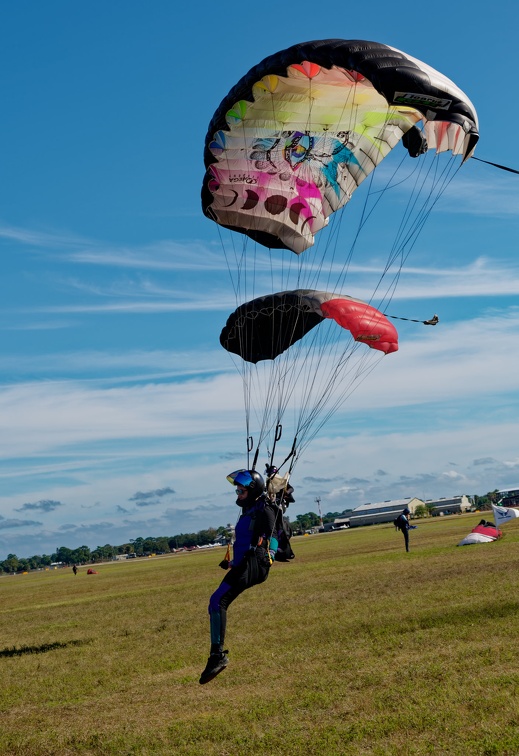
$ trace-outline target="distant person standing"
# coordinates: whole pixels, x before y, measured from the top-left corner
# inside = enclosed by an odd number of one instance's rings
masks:
[[[78,569],[77,570],[77,566],[78,565],[74,564],[72,569],[73,569],[74,576],[75,575],[77,575]]]
[[[404,508],[404,509],[394,522],[396,528],[403,533],[404,537],[406,552],[409,552],[409,530],[413,528],[410,524],[409,518],[410,512],[409,508]]]

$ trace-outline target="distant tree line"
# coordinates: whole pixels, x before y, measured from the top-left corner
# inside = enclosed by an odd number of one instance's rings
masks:
[[[36,555],[26,558],[19,558],[14,554],[9,554],[5,560],[0,562],[0,571],[4,573],[17,573],[49,567],[54,564],[82,565],[112,560],[120,555],[134,554],[139,557],[173,552],[179,549],[213,544],[220,537],[229,534],[230,525],[215,528],[209,528],[193,533],[181,534],[169,537],[153,537],[130,539],[128,543],[117,546],[107,544],[92,550],[85,545],[72,549],[62,546],[50,555]],[[313,512],[298,515],[291,524],[294,534],[300,534],[320,526],[321,522],[320,516]],[[496,503],[498,498],[497,489],[482,496],[473,495],[475,507],[480,510],[490,510],[492,503]],[[322,516],[323,525],[345,515],[349,510],[342,512],[330,512]],[[427,504],[425,504],[422,511],[416,510],[416,516],[428,516]]]
[[[473,498],[474,504],[476,509],[481,510],[491,510],[492,504],[497,505],[499,497],[498,493],[498,489],[496,489],[490,492],[489,492],[483,496],[474,495]]]
[[[27,558],[19,558],[14,554],[9,554],[6,560],[0,562],[0,571],[7,573],[23,572],[48,567],[54,564],[75,565],[82,565],[112,560],[119,555],[125,555],[134,554],[139,557],[173,552],[178,549],[187,548],[211,544],[220,536],[228,532],[228,528],[222,527],[205,529],[195,533],[181,534],[170,537],[152,537],[131,539],[126,543],[116,546],[109,544],[92,549],[85,545],[72,549],[62,546],[50,555],[37,555]]]

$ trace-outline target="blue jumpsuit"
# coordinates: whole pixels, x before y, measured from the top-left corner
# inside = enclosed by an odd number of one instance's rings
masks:
[[[222,651],[226,633],[226,612],[229,605],[245,590],[266,580],[278,546],[276,526],[277,510],[268,503],[262,494],[249,508],[244,508],[236,525],[231,568],[210,598],[209,607],[211,639],[211,653]]]

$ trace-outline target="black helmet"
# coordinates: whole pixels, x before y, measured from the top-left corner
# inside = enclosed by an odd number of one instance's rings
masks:
[[[404,515],[410,514],[410,510],[408,508],[404,508],[403,513],[404,514],[406,514]]]
[[[234,485],[246,488],[248,492],[247,498],[253,501],[259,498],[265,491],[265,483],[263,478],[256,470],[248,470],[242,469],[229,474],[226,479]]]

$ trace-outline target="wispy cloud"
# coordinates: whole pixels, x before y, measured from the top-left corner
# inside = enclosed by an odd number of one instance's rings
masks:
[[[21,507],[16,509],[16,511],[22,511],[35,510],[43,512],[50,512],[63,505],[61,502],[52,500],[41,500],[35,503],[24,503]]]
[[[154,438],[206,436],[211,433],[230,432],[240,427],[240,403],[235,400],[242,390],[241,377],[233,371],[204,378],[197,377],[195,370],[202,368],[199,353],[183,354],[183,370],[193,370],[192,378],[178,383],[148,383],[116,387],[104,386],[102,381],[51,381],[4,384],[0,394],[0,407],[4,431],[0,440],[0,453],[4,458],[40,454],[48,450],[66,450],[81,444],[93,444],[115,439],[142,440]],[[512,309],[506,313],[455,324],[440,324],[435,331],[422,332],[413,340],[405,338],[398,353],[384,358],[378,368],[356,392],[354,405],[356,409],[418,405],[441,401],[465,400],[492,394],[496,396],[516,390],[516,376],[519,372],[519,355],[509,349],[519,329],[519,311]],[[482,365],[508,365],[506,370],[482,369]]]
[[[2,516],[0,516],[0,530],[5,529],[12,529],[28,527],[32,527],[41,526],[42,524],[41,522],[29,520],[11,519],[5,518]]]
[[[85,244],[85,240],[76,235],[67,233],[62,230],[58,231],[49,231],[18,227],[8,224],[0,222],[0,239],[4,239],[25,245],[38,248],[56,249],[80,247]]]
[[[184,242],[169,240],[162,240],[152,243],[133,247],[126,245],[108,245],[103,241],[84,238],[61,231],[50,231],[13,226],[0,222],[0,239],[11,241],[28,247],[45,251],[49,256],[72,261],[79,264],[130,269],[165,271],[218,270],[227,270],[227,265],[220,246],[192,240]]]
[[[139,276],[88,281],[84,276],[71,276],[52,282],[60,289],[62,296],[52,304],[9,306],[3,328],[13,330],[56,330],[74,326],[70,316],[127,315],[151,315],[160,313],[215,312],[229,313],[241,302],[268,291],[304,287],[330,290],[329,279],[336,280],[344,271],[344,265],[323,249],[326,262],[322,271],[318,274],[314,253],[299,258],[285,250],[274,250],[273,254],[261,248],[253,252],[255,288],[247,290],[243,285],[248,278],[239,272],[243,261],[240,253],[236,260],[230,251],[229,263],[238,290],[233,291],[223,248],[219,245],[200,241],[188,242],[161,241],[139,247],[114,247],[69,235],[13,227],[0,224],[0,236],[43,251],[50,256],[59,255],[76,264],[111,267],[116,271],[139,270]],[[398,272],[400,281],[392,300],[517,296],[519,292],[519,266],[514,260],[480,257],[464,265],[419,267],[409,265],[386,274],[381,292]],[[518,193],[511,190],[508,181],[494,179],[491,192],[472,178],[462,179],[458,175],[448,191],[456,192],[456,202],[443,202],[444,212],[453,207],[460,213],[460,201],[469,203],[467,211],[480,213],[480,207],[489,208],[489,193],[505,214],[519,213]],[[348,266],[348,274],[340,290],[370,301],[384,268],[385,260],[368,260],[364,253],[364,260],[354,258]],[[154,280],[152,271],[193,273],[197,276],[198,285],[170,284],[166,279]],[[13,319],[18,314],[26,319]]]
[[[1,372],[7,375],[14,372],[19,376],[27,375],[43,377],[56,376],[67,378],[82,376],[84,385],[100,381],[103,385],[128,382],[151,382],[168,379],[172,380],[213,374],[234,372],[234,368],[226,352],[222,348],[211,350],[184,351],[180,350],[148,350],[107,351],[91,350],[49,353],[41,355],[3,355],[2,359]]]
[[[475,163],[470,166],[470,177],[465,175],[464,170],[460,171],[444,193],[438,209],[442,212],[502,218],[513,216],[519,216],[519,189],[517,179],[509,174],[500,174],[496,169],[479,166]]]
[[[148,285],[140,298],[135,298],[135,286],[130,286],[127,291],[121,289],[114,300],[109,290],[104,291],[91,289],[90,295],[96,301],[74,302],[39,306],[11,307],[4,313],[12,318],[15,314],[38,316],[38,321],[6,323],[3,328],[22,330],[49,330],[69,327],[76,324],[68,320],[42,320],[41,316],[58,315],[65,316],[78,315],[148,315],[164,313],[217,312],[229,314],[237,307],[236,297],[229,288],[216,290],[170,290],[168,298],[163,298],[164,286],[156,289]],[[519,265],[482,257],[466,265],[443,269],[405,268],[400,273],[399,284],[392,297],[393,301],[418,300],[449,298],[453,299],[514,296],[519,295]],[[367,280],[351,269],[349,283],[341,286],[340,292],[351,294],[380,306],[377,296],[373,299],[374,285],[372,278]],[[325,281],[314,281],[315,289],[331,289]],[[246,301],[251,295],[244,296],[239,301]]]
[[[165,487],[144,492],[139,491],[129,498],[128,501],[135,502],[137,507],[146,507],[156,505],[165,496],[169,496],[175,494],[175,490],[168,486]]]
[[[514,263],[507,263],[482,257],[467,265],[448,268],[423,270],[414,268],[403,269],[397,289],[393,300],[416,299],[465,298],[471,297],[514,296],[519,295],[519,265]]]
[[[168,486],[166,487],[152,490],[152,491],[143,492],[139,491],[129,498],[128,500],[137,502],[151,499],[156,498],[160,498],[174,494],[175,490]]]
[[[168,240],[164,240],[137,248],[123,247],[106,247],[106,245],[86,246],[80,251],[71,251],[68,259],[77,263],[102,266],[111,266],[121,268],[136,268],[141,270],[180,271],[223,271],[227,269],[225,258],[220,247],[213,247],[206,243],[194,241],[188,241],[184,243]]]
[[[66,329],[74,327],[77,323],[75,321],[67,319],[51,320],[52,319],[43,320],[39,318],[30,322],[18,322],[4,323],[0,326],[0,330],[7,331],[49,331]],[[31,314],[35,312],[34,310],[30,310]]]
[[[435,160],[439,169],[429,172],[422,165],[420,170],[420,161],[404,161],[394,174],[395,164],[385,160],[377,167],[373,189],[375,193],[388,186],[392,187],[390,191],[392,201],[407,202],[412,191],[414,200],[418,199],[418,191],[422,192],[421,199],[431,199],[427,195],[432,190],[432,197],[436,197],[436,190],[432,188],[431,179],[438,180],[443,187],[444,169],[451,160],[458,161],[451,164],[451,169],[456,163],[457,169],[448,174],[451,179],[445,184],[434,210],[434,214],[476,215],[497,218],[515,217],[519,215],[519,190],[517,177],[490,166],[471,160],[460,166],[458,158],[452,158],[447,155],[437,156],[430,153],[423,160],[428,161],[429,166]],[[508,164],[517,169],[518,165]],[[416,176],[421,169],[420,178]]]

